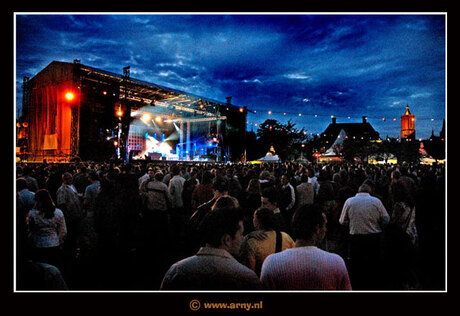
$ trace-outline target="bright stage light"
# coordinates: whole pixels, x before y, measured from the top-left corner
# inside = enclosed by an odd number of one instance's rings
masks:
[[[70,101],[74,99],[74,94],[72,92],[68,92],[65,94],[65,98]]]
[[[151,119],[151,116],[147,113],[146,113],[142,115],[141,119],[144,123],[148,123]]]
[[[162,122],[162,118],[159,116],[158,115],[155,119],[156,122],[158,123]]]
[[[170,145],[164,142],[163,143],[159,143],[158,149],[160,153],[167,155],[165,154],[170,154],[170,153],[172,149]]]

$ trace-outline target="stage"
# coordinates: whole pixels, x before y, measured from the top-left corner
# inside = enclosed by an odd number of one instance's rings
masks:
[[[81,64],[78,59],[72,63],[53,61],[32,78],[24,78],[23,114],[20,120],[27,123],[26,138],[17,149],[17,157],[23,162],[69,162],[76,158],[83,160],[102,161],[117,158],[125,161],[147,158],[153,160],[234,162],[241,161],[245,150],[243,141],[246,131],[247,106],[233,105],[229,96],[222,102],[137,79],[131,77],[129,66],[123,68],[123,75]]]

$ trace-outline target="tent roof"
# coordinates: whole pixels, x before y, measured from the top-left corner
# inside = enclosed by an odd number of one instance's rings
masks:
[[[344,129],[342,128],[336,138],[334,142],[329,148],[323,155],[324,156],[335,156],[336,154],[334,151],[334,146],[342,145],[345,138],[347,134],[346,133]]]

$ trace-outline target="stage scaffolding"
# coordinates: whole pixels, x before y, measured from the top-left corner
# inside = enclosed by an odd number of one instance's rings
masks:
[[[135,130],[142,130],[143,135],[136,138],[138,142],[155,134],[156,128],[168,135],[172,152],[181,151],[177,156],[178,160],[192,160],[197,158],[193,148],[202,145],[211,138],[219,146],[221,157],[215,158],[220,161],[239,160],[245,151],[241,141],[246,131],[246,117],[248,109],[244,106],[238,106],[231,103],[231,97],[227,98],[227,102],[222,102],[132,78],[129,67],[124,67],[122,75],[81,64],[77,59],[72,63],[54,61],[30,79],[24,81],[23,88],[24,94],[22,120],[27,121],[29,126],[26,145],[21,155],[21,160],[40,162],[44,159],[50,162],[68,162],[76,158],[84,160],[104,160],[116,157],[125,160],[132,159],[138,150],[131,147],[130,136],[136,134]],[[150,115],[151,119],[147,122],[142,121],[142,115]],[[202,127],[207,124],[208,130]]]

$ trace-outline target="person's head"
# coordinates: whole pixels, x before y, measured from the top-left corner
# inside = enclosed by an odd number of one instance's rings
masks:
[[[272,187],[268,187],[270,188],[267,188],[262,191],[261,202],[262,207],[266,207],[270,209],[272,209],[276,208],[277,204],[277,195],[276,190]]]
[[[147,173],[150,179],[154,179],[155,171],[156,170],[152,167],[149,167],[147,171]]]
[[[232,177],[234,173],[233,169],[229,167],[229,168],[226,169],[226,176],[228,177]]]
[[[27,181],[25,179],[21,178],[20,178],[16,180],[16,184],[17,192],[19,192],[25,189],[27,189]]]
[[[178,165],[174,165],[173,167],[172,165],[171,172],[172,176],[175,176],[180,174],[181,170],[180,166]]]
[[[158,181],[162,181],[162,180],[164,176],[164,174],[160,171],[156,171],[158,172],[155,172],[153,177],[154,179],[154,180]],[[149,175],[150,177],[150,174]]]
[[[190,175],[192,179],[196,179],[198,175],[198,170],[195,168],[193,166],[190,170]]]
[[[309,178],[313,178],[315,175],[314,169],[313,168],[309,168],[308,167],[307,172]]]
[[[287,175],[282,175],[280,180],[281,180],[282,185],[287,185],[289,183],[289,179]]]
[[[71,173],[67,172],[65,172],[62,176],[62,181],[64,184],[71,185],[73,181],[73,177]]]
[[[368,185],[370,187],[371,191],[372,192],[367,192],[371,194],[375,191],[375,185],[374,181],[370,179],[367,179],[362,183]]]
[[[203,235],[207,247],[219,248],[226,250],[233,255],[238,255],[243,238],[243,233],[244,229],[243,222],[243,214],[240,208],[221,208],[209,213],[204,218],[200,229]]]
[[[217,199],[211,208],[212,211],[223,208],[239,208],[239,203],[237,199],[233,197],[229,196],[222,196],[218,198]]]
[[[291,224],[292,226],[292,235],[295,240],[301,240],[317,244],[325,237],[327,220],[325,215],[322,210],[319,206],[315,204],[305,205],[300,208],[294,213]]]
[[[348,172],[345,170],[340,170],[339,174],[340,176],[340,184],[345,186],[346,185],[348,184]]]
[[[338,182],[339,184],[341,180],[340,178],[340,174],[338,173],[334,173],[332,179],[333,182],[338,184]]]
[[[205,170],[202,175],[201,183],[205,185],[210,184],[212,183],[213,177],[212,173],[208,170]]]
[[[81,173],[86,173],[87,171],[87,167],[83,164],[82,163],[79,167],[80,174]]]
[[[259,178],[262,180],[269,180],[271,179],[271,175],[269,171],[267,170],[263,170],[260,174]]]
[[[300,178],[301,183],[307,183],[308,181],[308,175],[306,174],[302,174]]]
[[[47,218],[51,218],[55,215],[54,214],[56,208],[54,203],[47,189],[41,189],[36,192],[34,197],[35,199],[35,203],[34,208],[43,213],[44,213],[46,219]]]
[[[92,170],[90,171],[89,172],[88,177],[90,181],[94,182],[99,180],[99,176],[96,171]]]
[[[278,229],[278,228],[274,214],[273,210],[266,208],[259,208],[254,212],[253,219],[253,224],[255,229],[258,230],[274,230]]]
[[[367,193],[372,194],[373,191],[371,186],[367,183],[363,183],[358,189],[358,192],[363,193]]]
[[[391,185],[391,190],[393,197],[394,202],[407,202],[409,194],[409,192],[407,192],[406,186],[401,183],[402,182],[396,181],[398,182],[393,182]]]
[[[216,176],[213,182],[213,189],[221,194],[227,193],[229,189],[229,186],[228,181],[225,177],[221,176]]]
[[[326,170],[325,169],[321,169],[319,172],[318,177],[318,181],[325,181],[329,179],[328,174]]]
[[[259,180],[255,178],[251,178],[249,182],[246,191],[249,193],[255,194],[259,194],[261,193],[261,189]]]

